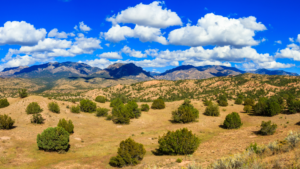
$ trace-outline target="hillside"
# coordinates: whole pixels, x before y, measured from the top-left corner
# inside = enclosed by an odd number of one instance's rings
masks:
[[[150,101],[156,98],[161,97],[168,101],[181,100],[187,98],[195,99],[206,98],[215,98],[215,96],[221,93],[227,93],[230,98],[234,98],[239,93],[251,96],[270,96],[284,91],[287,93],[294,90],[298,91],[300,88],[299,81],[300,83],[300,77],[296,76],[275,76],[251,74],[247,73],[231,77],[226,76],[224,77],[217,77],[199,80],[180,80],[176,81],[160,80],[155,80],[128,85],[119,85],[112,87],[92,90],[86,93],[87,96],[94,98],[99,95],[103,95],[111,98],[119,95],[123,95],[127,98],[132,99],[137,99],[143,101]]]

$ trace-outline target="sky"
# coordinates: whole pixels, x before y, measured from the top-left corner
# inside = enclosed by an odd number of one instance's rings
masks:
[[[148,71],[161,72],[182,65],[202,66],[207,65],[222,65],[248,71],[264,68],[300,73],[300,24],[299,11],[300,1],[291,0],[279,1],[262,0],[230,1],[219,0],[207,1],[192,0],[138,1],[111,0],[107,1],[92,0],[2,0],[0,14],[0,71],[9,67],[27,66],[51,62],[63,62],[68,61],[85,63],[103,69],[114,63],[134,63]]]

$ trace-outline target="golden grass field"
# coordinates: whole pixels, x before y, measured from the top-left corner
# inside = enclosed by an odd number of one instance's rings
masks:
[[[197,122],[186,124],[172,124],[170,121],[172,111],[178,108],[183,101],[166,102],[166,108],[162,110],[151,110],[148,112],[142,112],[142,116],[138,119],[132,119],[129,125],[119,125],[115,124],[111,121],[107,121],[104,117],[98,118],[93,114],[85,113],[75,114],[65,107],[69,104],[70,108],[74,103],[62,101],[57,101],[61,110],[60,114],[56,114],[49,111],[47,107],[48,103],[55,101],[39,96],[31,96],[23,99],[19,98],[8,98],[10,106],[0,109],[0,114],[7,114],[16,120],[13,130],[0,130],[0,169],[19,168],[21,169],[26,168],[64,168],[73,169],[80,168],[93,169],[112,168],[108,163],[110,158],[116,155],[118,146],[121,141],[131,137],[137,142],[142,143],[148,151],[140,165],[126,168],[144,168],[155,165],[162,168],[179,168],[193,162],[198,163],[205,167],[221,157],[225,157],[245,150],[251,143],[266,144],[272,141],[284,139],[290,130],[299,131],[299,126],[294,124],[300,121],[299,114],[288,115],[282,114],[272,117],[253,116],[243,112],[243,105],[232,105],[234,101],[229,101],[229,106],[220,108],[220,117],[212,117],[203,115],[205,108],[202,101],[192,100],[192,104],[200,111],[200,118]],[[196,152],[191,156],[186,157],[180,156],[154,156],[151,151],[158,148],[158,137],[161,136],[169,130],[175,130],[186,127],[201,138],[202,142]],[[65,154],[59,154],[55,152],[45,152],[38,149],[36,141],[37,134],[41,133],[45,129],[49,127],[56,127],[60,118],[71,119],[75,127],[74,134],[70,135],[70,150]],[[25,109],[30,102],[38,102],[43,109],[42,116],[46,119],[44,124],[40,125],[35,125],[30,123],[31,115],[26,114]],[[240,114],[243,124],[242,128],[235,130],[227,130],[220,127],[224,120],[226,115],[234,111]],[[271,136],[261,136],[254,133],[260,129],[261,121],[269,121],[275,122],[278,126],[276,133]],[[97,103],[97,107],[103,107],[111,109],[108,102],[103,104]],[[178,158],[183,158],[183,162],[179,164],[174,161]],[[137,103],[140,105],[144,103]]]

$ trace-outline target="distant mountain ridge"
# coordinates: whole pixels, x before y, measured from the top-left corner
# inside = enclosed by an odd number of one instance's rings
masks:
[[[162,73],[148,72],[139,67],[132,63],[116,63],[111,65],[105,69],[101,69],[96,67],[93,67],[84,63],[72,62],[63,62],[61,63],[56,62],[52,63],[47,63],[38,65],[34,65],[29,67],[16,67],[6,68],[0,73],[0,77],[7,77],[30,78],[46,78],[50,79],[71,78],[69,77],[78,78],[95,78],[120,79],[122,78],[127,79],[133,79],[141,81],[156,79],[174,80],[191,79],[204,79],[213,77],[226,76],[233,76],[246,73],[262,74],[271,75],[281,75],[298,76],[298,73],[292,73],[281,70],[274,70],[260,69],[253,71],[246,72],[233,67],[220,66],[216,65],[214,66],[210,65],[204,66],[200,66],[196,67],[191,65],[182,65],[166,71]]]

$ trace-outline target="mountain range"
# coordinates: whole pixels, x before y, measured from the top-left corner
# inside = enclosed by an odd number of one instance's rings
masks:
[[[47,63],[39,65],[35,65],[28,67],[18,67],[6,68],[0,73],[0,77],[7,77],[30,78],[39,78],[54,79],[52,80],[63,78],[94,78],[115,79],[119,79],[123,78],[128,79],[133,79],[141,81],[149,80],[154,79],[177,80],[188,79],[204,79],[213,77],[224,76],[233,76],[246,73],[260,74],[273,75],[283,75],[298,76],[298,73],[292,73],[280,70],[275,70],[259,69],[255,71],[246,72],[238,69],[234,67],[218,66],[201,66],[197,67],[190,65],[184,65],[176,67],[165,72],[160,74],[155,72],[148,72],[139,67],[132,63],[116,63],[111,65],[105,69],[101,69],[96,67],[92,67],[84,63],[72,62],[65,62],[61,63],[56,62],[52,63]]]

